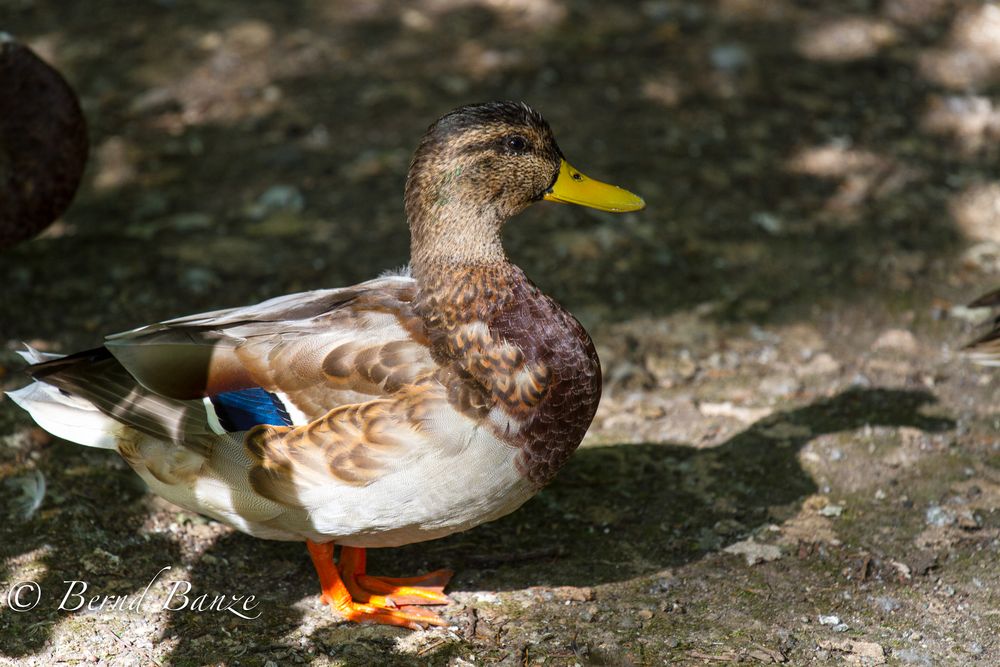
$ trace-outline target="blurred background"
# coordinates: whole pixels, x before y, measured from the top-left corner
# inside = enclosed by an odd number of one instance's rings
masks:
[[[508,255],[591,330],[605,367],[605,399],[586,444],[552,487],[511,517],[463,535],[372,556],[386,573],[409,574],[419,566],[457,568],[454,631],[419,633],[341,625],[318,604],[304,548],[249,539],[146,496],[123,464],[105,454],[50,441],[7,401],[0,402],[0,494],[13,519],[0,529],[0,581],[91,579],[120,594],[141,589],[154,573],[170,563],[197,587],[265,596],[267,625],[190,613],[69,615],[44,604],[27,615],[0,611],[0,657],[42,665],[66,655],[185,664],[395,663],[624,664],[840,661],[932,664],[1000,661],[995,634],[1000,487],[996,381],[955,354],[987,314],[961,306],[1000,282],[1000,4],[967,0],[655,0],[615,3],[580,0],[454,0],[246,3],[174,0],[76,3],[0,0],[0,27],[31,47],[75,87],[89,124],[91,156],[81,189],[69,210],[39,237],[0,252],[0,384],[20,387],[19,342],[60,353],[98,344],[104,334],[199,310],[238,305],[292,291],[354,284],[409,260],[401,193],[411,152],[426,126],[456,105],[493,99],[522,99],[546,115],[567,158],[585,173],[641,194],[649,208],[622,216],[551,204],[537,205],[507,225]]]

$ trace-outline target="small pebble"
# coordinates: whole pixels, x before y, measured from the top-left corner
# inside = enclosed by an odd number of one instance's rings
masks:
[[[877,339],[872,346],[874,350],[890,350],[908,354],[915,353],[918,349],[918,343],[915,336],[910,331],[899,329],[890,329],[882,333]]]
[[[742,46],[738,44],[723,44],[712,49],[710,53],[710,58],[713,66],[718,69],[726,71],[732,71],[741,69],[745,67],[749,60],[749,55],[746,49]],[[769,215],[771,218],[770,214],[755,214],[757,215]]]
[[[783,232],[784,224],[780,218],[768,212],[756,212],[751,217],[751,222],[758,226],[770,234],[776,235]]]
[[[840,505],[828,504],[819,511],[819,514],[826,517],[839,517],[843,513],[844,507]]]
[[[303,195],[296,187],[289,185],[274,185],[261,194],[254,203],[248,208],[247,213],[254,218],[263,218],[269,213],[281,210],[299,212],[304,209],[305,203]]]
[[[887,596],[879,596],[875,601],[879,608],[886,612],[892,612],[896,610],[900,607],[900,603],[897,599]]]
[[[952,510],[936,505],[934,505],[927,509],[925,515],[926,523],[930,525],[939,527],[953,525],[957,519],[955,514]]]
[[[935,663],[932,660],[927,654],[911,649],[900,649],[893,651],[893,656],[902,663],[922,665],[929,667]]]

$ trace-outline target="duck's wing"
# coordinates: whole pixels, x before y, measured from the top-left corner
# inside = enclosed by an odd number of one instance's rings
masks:
[[[27,371],[38,381],[89,401],[113,419],[155,437],[199,450],[217,432],[242,430],[258,423],[298,425],[313,421],[334,408],[389,395],[436,366],[423,338],[421,321],[411,310],[415,283],[407,277],[395,276],[370,281],[351,288],[316,291],[279,297],[254,306],[212,312],[167,321],[109,337],[104,347],[34,364]]]
[[[338,405],[388,395],[435,366],[428,349],[421,321],[412,311],[415,283],[402,275],[371,280],[350,288],[315,291],[278,297],[253,306],[211,312],[171,320],[108,337],[104,346],[140,385],[159,396],[189,401],[257,387],[282,396],[289,410],[312,421]]]
[[[1000,366],[1000,314],[998,314],[988,326],[988,330],[977,338],[965,346],[964,351],[969,359],[980,364],[990,366]],[[986,294],[969,304],[969,308],[1000,308],[1000,288]]]

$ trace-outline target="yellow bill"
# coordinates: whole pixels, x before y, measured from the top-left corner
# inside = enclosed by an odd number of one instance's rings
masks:
[[[645,206],[644,200],[638,196],[621,188],[588,178],[562,159],[558,176],[555,182],[544,195],[545,200],[581,205],[609,212],[624,212],[642,210]]]

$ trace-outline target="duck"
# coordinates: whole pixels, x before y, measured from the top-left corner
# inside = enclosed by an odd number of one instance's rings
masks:
[[[353,286],[279,296],[254,305],[179,317],[106,337],[100,347],[64,356],[25,349],[31,383],[9,394],[46,432],[79,445],[115,450],[157,495],[257,538],[305,542],[320,583],[322,601],[347,620],[419,629],[447,623],[431,606],[450,603],[444,589],[453,573],[447,569],[405,579],[369,575],[365,551],[440,538],[510,514],[550,482],[581,442],[594,417],[602,391],[601,368],[595,346],[583,326],[508,259],[500,238],[505,222],[539,200],[574,204],[611,212],[639,211],[646,203],[636,194],[588,177],[567,162],[545,118],[525,103],[502,101],[465,105],[442,116],[423,135],[410,163],[403,199],[412,248],[409,267]]]

